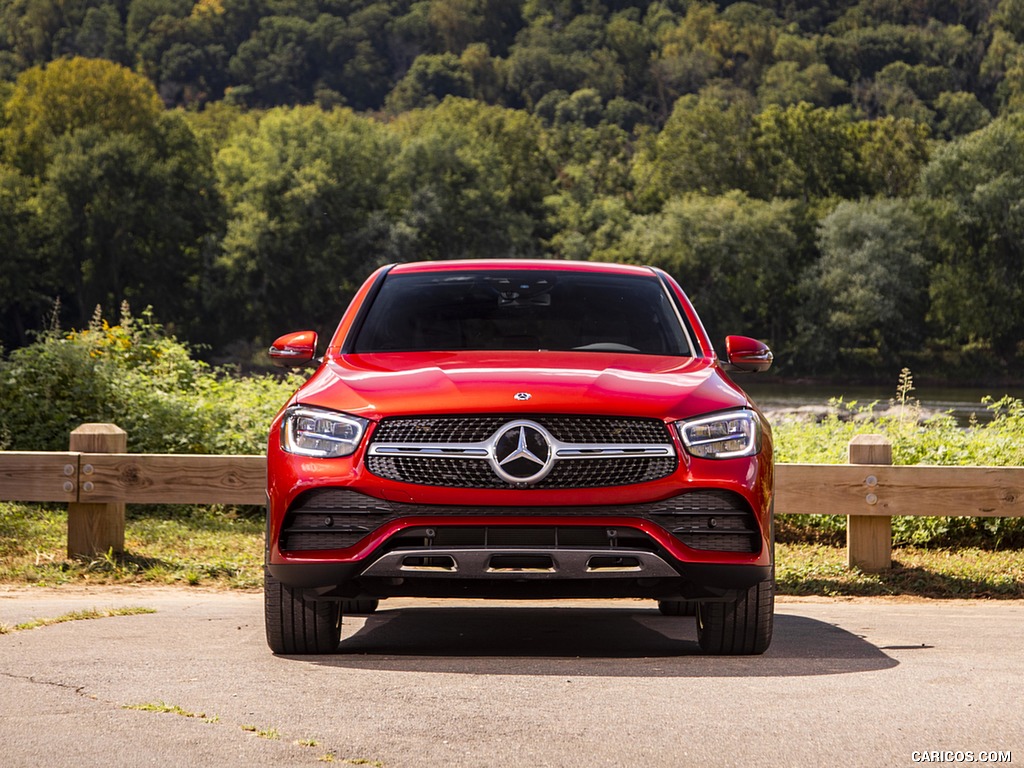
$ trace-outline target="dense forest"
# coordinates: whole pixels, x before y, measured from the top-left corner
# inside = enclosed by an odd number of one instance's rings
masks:
[[[904,365],[923,376],[990,382],[1024,378],[1024,0],[755,0],[751,2],[516,0],[0,0],[0,342],[11,351],[48,326],[85,328],[97,310],[115,319],[122,300],[154,317],[213,359],[249,362],[276,334],[305,327],[331,331],[354,288],[378,265],[398,261],[476,257],[541,257],[624,261],[662,266],[684,285],[718,343],[727,332],[758,336],[773,345],[780,374],[893,379]]]

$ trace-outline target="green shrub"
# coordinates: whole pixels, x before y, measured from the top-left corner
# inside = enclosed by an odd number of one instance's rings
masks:
[[[893,451],[893,463],[899,465],[974,466],[1024,466],[1024,401],[1008,397],[983,403],[990,411],[991,419],[961,427],[950,414],[942,414],[925,417],[916,401],[909,397],[912,386],[909,371],[905,370],[895,399],[881,412],[875,403],[866,406],[834,400],[832,412],[820,422],[782,420],[773,426],[777,461],[784,463],[846,463],[849,441],[857,434],[882,434],[891,440]],[[1024,547],[1024,518],[924,517],[897,517],[892,520],[894,545],[1004,547]],[[840,544],[845,540],[846,520],[842,517],[780,514],[778,532],[781,541],[807,541]]]
[[[67,450],[69,432],[84,422],[111,422],[127,430],[131,452],[210,453],[264,453],[270,420],[302,380],[296,375],[280,378],[268,375],[240,377],[227,370],[213,368],[194,358],[190,349],[170,335],[147,314],[135,319],[124,306],[119,324],[111,325],[97,314],[87,329],[65,333],[55,329],[42,334],[31,345],[12,351],[0,364],[0,439],[8,450]]]

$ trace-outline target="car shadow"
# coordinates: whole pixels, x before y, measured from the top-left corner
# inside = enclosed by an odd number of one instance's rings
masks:
[[[695,618],[662,616],[656,609],[637,609],[522,607],[434,608],[386,609],[365,618],[347,617],[337,655],[301,658],[319,665],[374,670],[503,675],[694,677],[766,677],[832,675],[882,670],[894,667],[899,663],[862,638],[832,624],[805,617],[776,614],[773,643],[763,656],[720,657],[704,655],[697,642]]]

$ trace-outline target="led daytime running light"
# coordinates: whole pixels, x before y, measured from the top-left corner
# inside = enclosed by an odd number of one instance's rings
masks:
[[[728,412],[705,418],[677,423],[677,428],[687,450],[692,455],[699,458],[716,459],[724,459],[754,456],[760,449],[761,425],[756,413],[748,410]]]
[[[281,429],[281,446],[284,451],[295,454],[321,458],[334,458],[348,456],[355,452],[365,432],[367,421],[362,419],[330,411],[305,407],[294,407],[285,414]]]

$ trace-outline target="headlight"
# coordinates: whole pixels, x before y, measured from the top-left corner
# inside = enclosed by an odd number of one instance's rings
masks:
[[[726,412],[709,417],[675,423],[681,438],[688,452],[695,457],[713,459],[724,459],[753,456],[760,450],[761,436],[761,424],[756,414],[749,410],[739,410]]]
[[[287,452],[311,457],[332,458],[348,456],[356,450],[368,424],[366,420],[330,411],[306,407],[293,407],[286,412],[281,429],[281,448]]]

